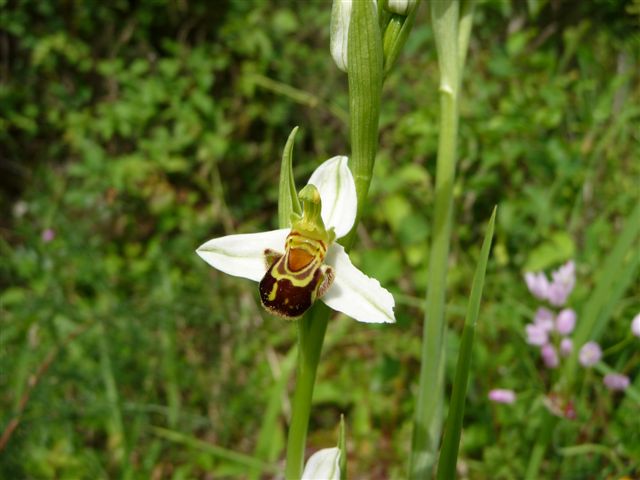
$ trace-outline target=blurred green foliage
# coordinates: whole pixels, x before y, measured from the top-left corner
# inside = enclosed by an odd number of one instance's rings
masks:
[[[210,270],[193,252],[198,245],[213,236],[275,227],[280,152],[293,125],[301,125],[293,162],[300,185],[321,160],[348,151],[346,78],[335,68],[328,53],[328,2],[122,0],[100,3],[0,0],[0,229],[0,353],[0,433],[19,419],[0,458],[1,478],[233,478],[260,470],[247,459],[205,448],[210,444],[276,463],[283,455],[295,328],[262,312],[253,285]],[[462,476],[498,479],[522,478],[539,419],[540,399],[554,375],[541,369],[537,351],[524,344],[523,329],[535,306],[521,279],[522,271],[546,269],[573,257],[578,263],[578,285],[570,303],[577,308],[587,300],[600,265],[640,195],[638,2],[622,1],[567,2],[532,0],[526,3],[486,2],[478,7],[463,87],[459,173],[456,188],[456,220],[449,284],[448,379],[452,376],[468,293],[486,221],[494,204],[499,204],[499,217],[477,337],[460,460]],[[338,318],[330,325],[317,385],[309,446],[314,449],[333,444],[340,412],[346,413],[353,478],[401,478],[405,472],[420,351],[421,302],[426,282],[438,116],[437,69],[431,32],[424,7],[397,66],[386,82],[382,108],[380,151],[354,261],[397,294],[397,326],[373,327]],[[550,478],[604,478],[609,475],[639,474],[640,425],[633,402],[607,392],[596,375],[586,375],[576,396],[577,419],[559,427],[544,472]],[[601,340],[611,346],[629,335],[629,321],[640,309],[638,281],[612,310],[613,320]],[[630,364],[638,386],[640,363],[636,341],[605,358],[613,366]],[[489,405],[485,393],[496,385],[517,389],[521,400],[512,408]],[[602,444],[605,452],[568,456],[561,448],[584,443]],[[51,242],[42,235],[47,228],[56,234]]]

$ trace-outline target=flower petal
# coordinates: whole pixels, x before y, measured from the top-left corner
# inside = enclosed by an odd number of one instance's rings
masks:
[[[340,480],[340,468],[339,464],[341,451],[338,447],[320,449],[309,458],[302,474],[302,480]]]
[[[357,200],[355,183],[351,172],[348,166],[348,158],[344,156],[336,156],[326,161],[315,170],[307,183],[315,185],[320,193],[322,204],[322,218],[327,228],[334,227],[337,239],[345,236],[351,229],[355,221],[357,210]]]
[[[199,247],[196,252],[199,256],[213,267],[225,273],[259,282],[266,272],[266,267],[264,253],[265,249],[269,249],[284,252],[285,241],[290,229],[282,229],[252,234],[231,235],[210,240]]]
[[[329,250],[325,262],[334,269],[335,277],[333,284],[321,299],[332,309],[342,312],[358,321],[370,323],[394,323],[395,319],[393,310],[395,303],[393,297],[390,292],[383,288],[377,280],[367,276],[354,266],[342,246],[334,243]]]

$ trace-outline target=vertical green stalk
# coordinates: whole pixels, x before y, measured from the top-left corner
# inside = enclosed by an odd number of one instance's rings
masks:
[[[383,78],[383,50],[380,29],[372,3],[355,1],[353,5],[349,31],[348,54],[348,71],[351,151],[350,166],[353,173],[357,191],[358,213],[353,229],[341,242],[348,250],[355,239],[356,228],[367,196],[378,146],[378,128]]]
[[[410,479],[424,479],[430,475],[436,459],[442,423],[444,347],[445,320],[444,315],[446,278],[452,220],[453,190],[455,176],[457,131],[458,127],[459,59],[458,40],[459,2],[455,0],[430,1],[432,18],[440,71],[440,131],[436,174],[435,207],[429,263],[428,286],[424,326],[418,399],[416,408],[410,465]]]
[[[330,312],[329,308],[325,304],[318,302],[312,307],[311,311],[298,321],[299,338],[298,339],[299,349],[297,377],[292,406],[292,418],[287,441],[287,456],[285,474],[286,480],[299,480],[303,470],[307,432],[313,393],[318,364],[321,352]]]
[[[377,149],[378,137],[378,124],[382,86],[383,55],[380,32],[372,2],[358,2],[353,2],[349,29],[348,52],[348,70],[350,105],[350,132],[352,147],[350,165],[355,179],[358,203],[358,212],[354,228],[341,242],[349,250],[355,238],[355,229],[367,196]],[[306,439],[316,374],[330,312],[329,308],[319,302],[298,322],[299,332],[299,355],[297,377],[292,407],[292,418],[287,441],[287,454],[285,476],[286,480],[298,480],[303,470]],[[287,182],[281,179],[281,188],[287,188]]]

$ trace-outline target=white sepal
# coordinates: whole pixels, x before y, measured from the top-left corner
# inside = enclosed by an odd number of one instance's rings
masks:
[[[321,449],[315,453],[309,458],[302,474],[302,480],[340,480],[340,469],[339,464],[341,451],[338,447]]]
[[[322,208],[321,215],[326,227],[335,229],[336,238],[340,238],[346,235],[351,229],[355,221],[357,210],[357,199],[355,183],[351,172],[348,166],[348,158],[344,156],[335,156],[321,164],[313,173],[308,183],[317,187],[322,201]]]
[[[290,229],[282,229],[252,234],[245,234],[231,235],[210,240],[197,248],[196,253],[211,266],[227,274],[249,279],[255,281],[260,281],[266,272],[265,256],[264,255],[265,249],[270,249],[284,253],[285,241]]]
[[[325,262],[334,269],[335,276],[333,284],[322,298],[323,302],[333,309],[341,312],[358,321],[369,323],[392,323],[396,321],[393,310],[395,303],[393,297],[390,292],[383,288],[377,280],[367,276],[354,266],[342,246],[334,243],[329,250]]]

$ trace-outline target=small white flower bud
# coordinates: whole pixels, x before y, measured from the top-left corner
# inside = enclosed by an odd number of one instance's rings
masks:
[[[349,29],[353,0],[333,0],[330,28],[330,48],[331,54],[336,64],[340,70],[347,72],[347,60]],[[376,0],[371,1],[377,13],[377,5]]]
[[[394,13],[401,15],[408,15],[410,9],[416,2],[416,0],[388,0],[387,10]]]

